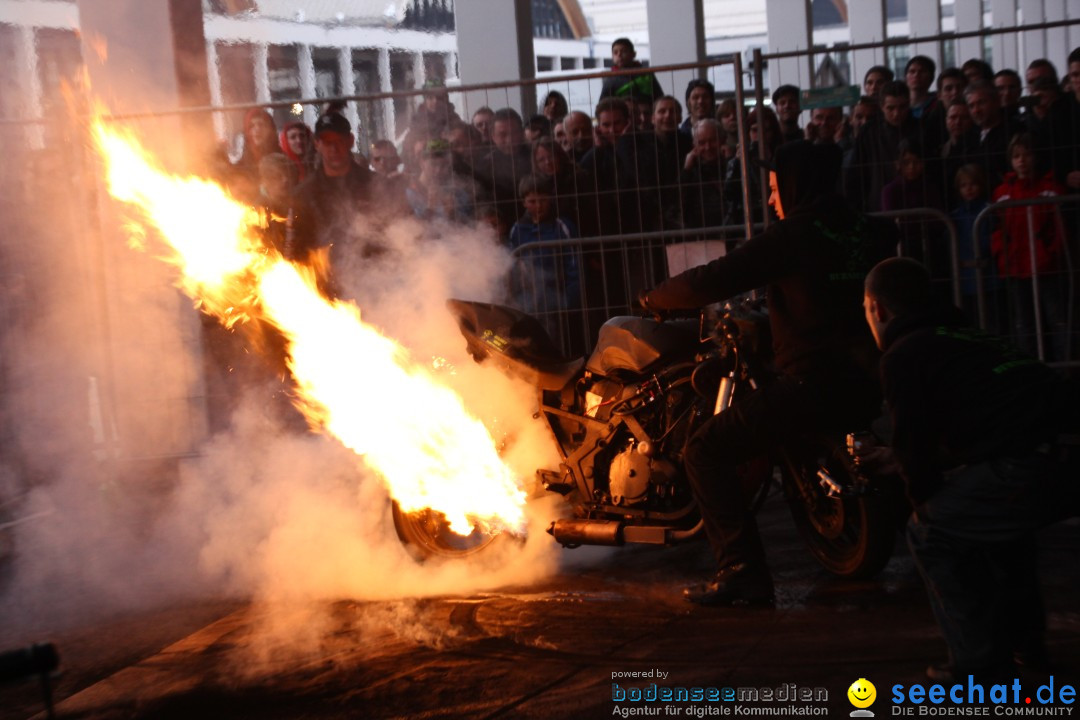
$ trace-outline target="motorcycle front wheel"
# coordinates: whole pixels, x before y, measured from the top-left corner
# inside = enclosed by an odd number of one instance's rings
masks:
[[[425,510],[409,513],[402,510],[396,500],[392,505],[392,515],[395,529],[399,538],[410,554],[419,562],[438,557],[457,559],[473,555],[490,547],[501,535],[491,534],[477,529],[467,536],[460,535],[452,531],[442,514],[429,510]]]
[[[785,494],[797,528],[815,559],[829,572],[844,578],[867,578],[876,575],[888,562],[894,549],[896,526],[890,504],[893,500],[887,488],[871,488],[863,492],[831,497],[821,483],[818,472],[823,470],[846,489],[858,488],[857,471],[851,458],[839,441],[824,435],[806,439],[784,450],[780,458]]]

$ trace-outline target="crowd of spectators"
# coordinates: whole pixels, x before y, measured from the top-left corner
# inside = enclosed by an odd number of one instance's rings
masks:
[[[277,132],[269,112],[254,109],[245,117],[245,151],[232,176],[234,191],[286,218],[270,236],[285,252],[296,257],[333,242],[353,213],[412,215],[426,221],[456,224],[489,223],[505,246],[516,249],[537,241],[709,228],[713,237],[741,238],[745,215],[737,109],[733,99],[718,100],[712,83],[694,78],[679,98],[667,92],[654,74],[640,67],[630,40],[618,39],[612,46],[613,69],[591,114],[571,109],[562,93],[548,92],[539,114],[525,119],[514,109],[481,107],[467,119],[459,117],[442,83],[428,83],[401,147],[383,138],[372,144],[369,158],[351,152],[355,136],[343,114],[323,113],[313,131],[296,121]],[[975,219],[989,202],[1080,193],[1080,48],[1069,55],[1064,79],[1050,59],[1034,60],[1021,76],[976,59],[938,72],[932,59],[919,55],[908,60],[901,80],[883,65],[871,68],[862,80],[862,95],[852,107],[801,107],[802,91],[790,84],[773,91],[770,104],[744,114],[751,157],[770,158],[780,145],[795,138],[839,145],[844,155],[841,191],[855,207],[869,212],[929,209],[951,216],[957,230],[962,295],[969,311],[976,310],[976,257],[981,258],[983,309],[991,328],[1012,333],[1032,351],[1033,277],[1039,280],[1043,326],[1058,329],[1070,318],[1071,258],[1075,256],[1076,225],[1069,212],[1043,204],[1030,215],[1024,208],[1007,209],[976,227]],[[621,245],[618,252],[602,251],[562,260],[536,253],[531,299],[519,298],[527,310],[603,307],[608,314],[626,310],[638,289],[651,286],[667,274],[663,256]],[[901,218],[901,252],[927,264],[936,278],[951,278],[952,260],[943,224],[924,216]],[[758,171],[749,173],[750,221],[761,222],[765,213]],[[1069,351],[1063,346],[1049,349],[1051,358]]]

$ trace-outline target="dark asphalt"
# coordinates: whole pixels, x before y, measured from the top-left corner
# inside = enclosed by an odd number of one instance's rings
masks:
[[[682,602],[679,589],[710,569],[703,543],[671,549],[637,547],[593,553],[598,559],[537,584],[472,595],[382,602],[338,601],[321,608],[317,643],[297,650],[287,637],[255,643],[255,628],[301,610],[222,601],[193,603],[125,617],[55,636],[63,658],[63,672],[55,679],[58,718],[603,718],[626,708],[655,711],[650,717],[705,717],[792,705],[785,702],[613,702],[613,682],[622,690],[637,687],[766,688],[827,693],[827,700],[793,704],[817,708],[822,715],[846,718],[853,709],[845,693],[854,680],[865,677],[877,686],[878,699],[871,709],[879,718],[896,714],[890,703],[893,684],[927,683],[922,670],[944,652],[913,566],[901,544],[887,568],[874,581],[841,581],[818,570],[795,534],[781,498],[769,498],[760,518],[777,582],[777,609],[702,609]],[[1080,684],[1080,589],[1076,556],[1080,524],[1072,520],[1045,531],[1041,556],[1056,686]],[[0,686],[0,716],[29,718],[43,709],[35,683]],[[1048,679],[1030,672],[1022,676],[1026,694]]]

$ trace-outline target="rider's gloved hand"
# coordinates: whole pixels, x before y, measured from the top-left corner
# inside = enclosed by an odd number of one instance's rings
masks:
[[[641,290],[638,295],[638,304],[647,314],[652,316],[656,321],[661,322],[665,320],[667,316],[667,311],[654,307],[649,304],[649,290]]]
[[[891,447],[883,445],[867,444],[851,450],[853,457],[858,468],[865,472],[881,475],[895,475],[900,473],[900,465]]]

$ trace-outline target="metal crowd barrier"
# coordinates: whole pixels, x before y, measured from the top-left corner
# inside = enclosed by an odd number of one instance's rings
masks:
[[[682,248],[676,241],[708,239],[717,244],[694,256],[693,263],[684,263],[678,270],[715,259],[721,245],[743,242],[742,236],[732,240],[732,234],[742,230],[741,224],[718,227],[539,242],[513,249],[512,255],[520,265],[532,253],[552,253],[551,257],[559,259],[573,258],[581,264],[591,259],[600,261],[601,273],[593,279],[602,283],[600,288],[589,287],[583,274],[571,302],[558,307],[522,303],[521,309],[535,314],[546,323],[553,337],[567,355],[580,354],[590,349],[600,325],[613,315],[636,312],[636,293],[671,275],[658,259],[670,262],[670,252]],[[973,256],[962,258],[955,223],[943,212],[929,207],[871,214],[900,221],[928,219],[943,227],[943,234],[922,235],[924,256],[934,244],[946,243],[949,263],[946,280],[952,300],[959,307],[965,306],[963,269],[975,270],[975,298],[979,326],[1023,342],[1010,328],[997,326],[987,316],[987,262],[977,242],[973,243]],[[1040,301],[1046,297],[1046,282],[1036,272],[1031,279],[1031,305],[1033,314],[1035,353],[1040,359],[1058,366],[1080,365],[1072,356],[1075,291],[1075,270],[1072,253],[1073,238],[1063,229],[1065,244],[1064,266],[1059,275],[1064,286],[1062,304],[1064,319],[1058,344],[1063,348],[1064,357],[1050,357],[1047,351],[1045,314]],[[973,229],[973,237],[978,239],[986,222],[1005,209],[1012,207],[1028,207],[1029,235],[1034,234],[1033,208],[1040,205],[1080,204],[1080,197],[1054,197],[1001,202],[990,206],[977,216]],[[997,293],[995,299],[1006,316],[1021,319],[1024,308]],[[557,283],[547,292],[564,295],[568,286]],[[530,285],[539,286],[544,283],[533,276]],[[634,277],[631,268],[643,270]],[[910,254],[897,247],[897,254]],[[755,232],[765,225],[756,224]],[[1034,246],[1030,250],[1034,262]]]
[[[537,316],[546,326],[553,339],[568,357],[589,351],[601,324],[613,315],[637,313],[636,294],[685,269],[710,261],[732,246],[745,241],[742,224],[716,227],[537,242],[515,248],[511,253],[517,267],[515,281],[527,288],[545,288],[544,292],[522,294],[511,289],[510,298],[521,310]],[[946,231],[939,237],[923,236],[922,246],[927,247],[943,242],[947,243],[949,262],[947,279],[954,302],[960,303],[960,264],[955,226],[945,213],[931,208],[917,208],[871,214],[875,216],[904,221],[921,218],[940,223]],[[576,287],[553,266],[563,263],[575,263],[583,269],[591,260],[599,262],[601,272],[596,275],[579,274]],[[705,240],[714,244],[692,247],[674,241]],[[686,252],[686,261],[672,266],[672,253]],[[765,228],[762,222],[752,226],[755,233]],[[530,256],[545,258],[543,262],[528,262]],[[599,283],[599,287],[587,285],[586,280]],[[903,254],[898,244],[897,254]]]
[[[511,250],[515,268],[509,293],[511,303],[541,320],[556,343],[567,357],[581,355],[591,350],[601,325],[613,316],[638,313],[637,294],[668,278],[673,268],[678,271],[704,263],[744,240],[743,224],[534,242]],[[576,266],[580,274],[568,283],[566,265]],[[759,222],[751,228],[757,231],[765,227]]]
[[[949,255],[949,280],[952,287],[951,294],[954,302],[959,306],[962,300],[960,281],[960,264],[957,235],[955,226],[950,217],[940,210],[929,208],[910,208],[907,209],[870,213],[871,216],[895,219],[899,221],[909,220],[915,218],[929,218],[940,222],[945,228],[947,235]],[[920,250],[923,258],[927,258],[933,255],[933,247],[938,241],[924,233],[920,237]],[[912,254],[904,252],[902,247],[898,244],[897,255]]]

